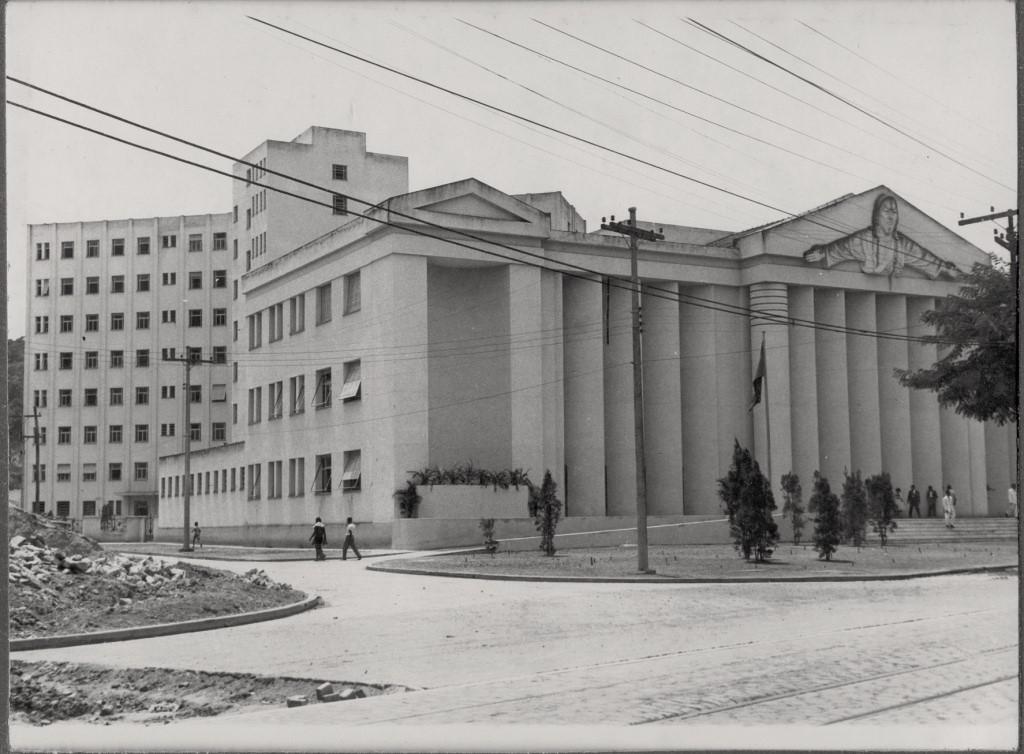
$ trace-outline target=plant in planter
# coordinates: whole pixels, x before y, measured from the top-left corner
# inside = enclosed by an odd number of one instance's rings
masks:
[[[498,542],[494,537],[494,532],[495,518],[480,518],[480,525],[484,538],[484,545],[485,549],[488,553],[493,555],[497,550],[498,546]]]
[[[418,493],[416,485],[413,481],[408,481],[405,487],[395,491],[394,496],[399,505],[400,515],[403,518],[412,518],[416,517],[418,504],[421,502],[422,498]]]

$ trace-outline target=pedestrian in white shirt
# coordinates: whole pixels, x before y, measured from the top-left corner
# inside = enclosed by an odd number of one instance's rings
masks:
[[[955,528],[954,524],[956,517],[956,497],[951,485],[948,485],[942,501],[946,528]]]
[[[1014,517],[1018,517],[1018,502],[1016,485],[1015,483],[1010,485],[1008,492],[1008,503],[1007,516]]]

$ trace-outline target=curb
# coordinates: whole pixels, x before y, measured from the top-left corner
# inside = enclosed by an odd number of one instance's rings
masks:
[[[288,617],[310,609],[322,603],[320,596],[313,596],[299,602],[258,611],[178,622],[86,633],[22,639],[13,639],[8,643],[11,652],[74,646],[148,638],[243,625]]]
[[[853,582],[904,580],[940,576],[1001,571],[1017,568],[1018,563],[1004,565],[971,567],[900,574],[811,576],[773,577],[707,577],[703,578],[675,577],[666,577],[639,575],[628,577],[543,576],[523,575],[491,574],[476,572],[452,572],[369,566],[365,569],[384,573],[502,581],[547,582],[660,584],[734,584],[759,583]]]

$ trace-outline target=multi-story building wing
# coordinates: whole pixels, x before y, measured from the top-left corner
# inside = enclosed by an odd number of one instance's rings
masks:
[[[229,439],[228,365],[231,260],[228,245],[230,214],[220,214],[32,225],[28,231],[29,264],[25,396],[26,415],[35,407],[39,413],[39,465],[31,437],[25,442],[28,467],[23,493],[25,508],[73,519],[107,516],[155,518],[158,504],[158,457],[181,451],[186,431],[200,449]],[[192,396],[185,396],[182,364],[166,360],[186,355],[189,349],[205,358],[222,360],[225,364],[193,369]],[[183,400],[191,400],[192,427],[183,427]]]

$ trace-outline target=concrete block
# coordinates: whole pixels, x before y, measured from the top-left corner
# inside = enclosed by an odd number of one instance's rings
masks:
[[[307,705],[309,701],[305,696],[292,696],[287,698],[286,703],[288,708],[294,707],[298,707]]]
[[[319,697],[319,700],[324,703],[331,702],[341,701],[342,697],[336,692],[332,692]]]
[[[316,687],[316,693],[317,699],[323,701],[323,697],[330,694],[334,693],[333,684],[326,682]]]
[[[341,700],[348,700],[367,697],[364,691],[360,689],[346,688],[341,691],[339,696]]]

